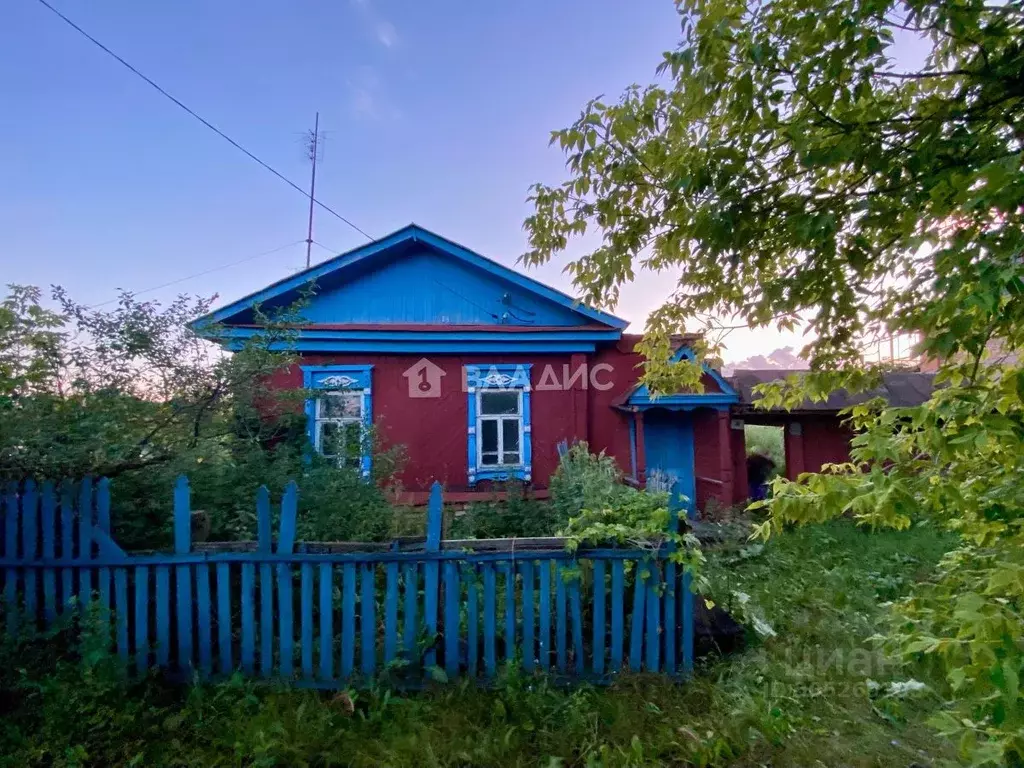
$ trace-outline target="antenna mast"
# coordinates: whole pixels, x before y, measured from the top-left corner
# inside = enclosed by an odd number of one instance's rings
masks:
[[[311,265],[311,247],[313,243],[312,235],[313,231],[314,204],[316,173],[318,154],[319,132],[318,128],[319,120],[319,112],[316,113],[314,130],[307,135],[307,156],[311,162],[312,167],[309,200],[308,222],[306,244],[306,265],[307,270]]]

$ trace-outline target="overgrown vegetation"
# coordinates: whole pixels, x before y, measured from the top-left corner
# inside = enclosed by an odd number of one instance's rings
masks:
[[[746,424],[744,428],[747,455],[758,454],[771,458],[775,465],[773,476],[778,475],[785,476],[786,459],[785,454],[783,429],[780,427]]]
[[[956,735],[963,758],[977,764],[1024,763],[1024,483],[1024,207],[1024,2],[947,2],[943,0],[678,0],[683,39],[663,57],[661,84],[631,87],[617,100],[588,102],[576,122],[551,137],[566,154],[568,178],[559,184],[534,186],[526,264],[547,263],[580,234],[598,245],[566,266],[583,298],[599,306],[615,305],[621,288],[642,266],[680,276],[675,293],[647,319],[645,381],[654,392],[701,386],[699,365],[671,363],[671,336],[696,319],[714,334],[737,324],[807,330],[809,373],[760,390],[762,406],[793,408],[842,388],[854,393],[872,388],[885,366],[864,364],[863,343],[900,334],[921,339],[920,353],[939,363],[934,396],[919,408],[890,408],[878,401],[852,409],[852,427],[859,432],[850,464],[792,483],[776,479],[762,536],[801,524],[850,515],[866,527],[903,529],[924,518],[960,536],[942,565],[943,579],[896,603],[890,641],[907,659],[928,658],[943,674],[960,707],[934,722],[941,733]]]
[[[952,756],[953,748],[922,724],[926,717],[945,708],[926,671],[905,668],[868,642],[889,620],[880,603],[905,595],[917,579],[928,577],[949,540],[929,526],[872,536],[847,523],[833,523],[751,547],[742,543],[710,554],[708,568],[716,600],[731,605],[738,615],[761,619],[771,632],[750,633],[751,648],[726,660],[707,658],[687,685],[646,677],[624,677],[610,687],[562,689],[512,672],[491,691],[458,682],[419,693],[399,693],[383,687],[337,693],[274,689],[236,680],[224,685],[189,688],[163,684],[155,677],[142,684],[124,682],[99,641],[88,638],[63,652],[66,635],[0,656],[0,765],[293,765],[508,766],[813,765],[883,766],[939,763]]]
[[[302,389],[285,390],[269,387],[267,377],[294,362],[287,350],[293,337],[289,327],[303,309],[301,303],[271,317],[261,315],[268,332],[229,356],[208,341],[218,337],[214,326],[199,334],[188,323],[208,309],[208,302],[181,298],[167,307],[123,295],[113,311],[95,310],[77,304],[57,288],[52,298],[58,310],[47,309],[38,289],[12,286],[0,306],[0,480],[80,478],[87,475],[112,477],[113,521],[118,542],[129,548],[160,548],[170,543],[172,486],[177,474],[189,476],[194,507],[208,513],[214,539],[254,538],[256,491],[261,484],[278,496],[289,480],[301,478],[299,536],[316,540],[381,540],[392,533],[393,511],[386,492],[391,478],[404,459],[401,448],[374,445],[373,482],[367,484],[356,471],[339,467],[309,450],[302,402],[308,394]]]

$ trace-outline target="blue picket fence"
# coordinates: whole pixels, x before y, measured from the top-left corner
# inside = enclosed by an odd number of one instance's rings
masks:
[[[444,676],[494,677],[503,663],[516,659],[525,670],[601,682],[624,670],[686,675],[693,664],[693,601],[689,576],[667,558],[667,551],[596,548],[567,552],[562,539],[441,541],[442,491],[436,482],[430,495],[424,539],[379,546],[349,543],[296,543],[297,487],[289,483],[280,501],[278,538],[273,542],[271,495],[261,487],[256,500],[258,541],[220,545],[192,544],[189,484],[183,476],[174,487],[174,552],[128,554],[111,537],[109,481],[11,486],[4,493],[0,572],[0,600],[7,634],[46,627],[85,607],[109,625],[112,651],[141,674],[155,665],[172,674],[212,678],[236,672],[324,687],[350,685],[386,673],[409,683]]]

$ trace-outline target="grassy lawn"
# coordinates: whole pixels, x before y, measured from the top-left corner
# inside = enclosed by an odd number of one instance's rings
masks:
[[[97,652],[82,662],[54,663],[53,643],[0,661],[0,765],[496,765],[614,766],[668,764],[866,766],[933,765],[951,757],[951,749],[922,723],[941,702],[929,689],[893,695],[888,684],[910,678],[864,642],[884,625],[884,602],[904,592],[912,580],[926,576],[949,542],[927,527],[903,533],[864,534],[845,522],[788,533],[764,547],[726,548],[710,556],[718,597],[741,614],[762,617],[776,636],[753,636],[747,651],[703,664],[694,680],[682,685],[644,677],[624,678],[610,688],[553,689],[536,679],[512,675],[493,691],[459,683],[412,695],[382,689],[345,693],[274,690],[243,683],[182,689],[151,682],[126,686],[107,670],[109,659]]]

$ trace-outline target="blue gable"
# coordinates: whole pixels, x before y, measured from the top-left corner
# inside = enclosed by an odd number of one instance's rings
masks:
[[[304,315],[312,323],[370,323],[393,322],[449,325],[492,324],[550,326],[580,326],[592,321],[578,312],[539,296],[533,292],[427,247],[413,248],[374,269],[354,276],[337,287],[331,287],[328,281]]]
[[[461,325],[472,324],[527,326],[574,326],[599,324],[618,331],[626,327],[627,321],[580,304],[565,294],[417,226],[412,224],[390,235],[340,255],[250,295],[195,321],[243,325],[252,323],[252,306],[258,303],[269,309],[291,304],[311,285],[316,293],[305,313],[312,324],[341,323]]]
[[[682,392],[653,398],[646,384],[641,384],[630,394],[626,402],[628,406],[640,409],[661,408],[672,410],[689,410],[700,407],[710,407],[727,411],[729,406],[739,402],[739,396],[734,387],[716,370],[705,364],[701,368],[720,386],[721,392],[710,392],[692,393]],[[696,359],[694,351],[684,344],[672,355],[671,362],[679,362],[685,359],[691,361]]]

